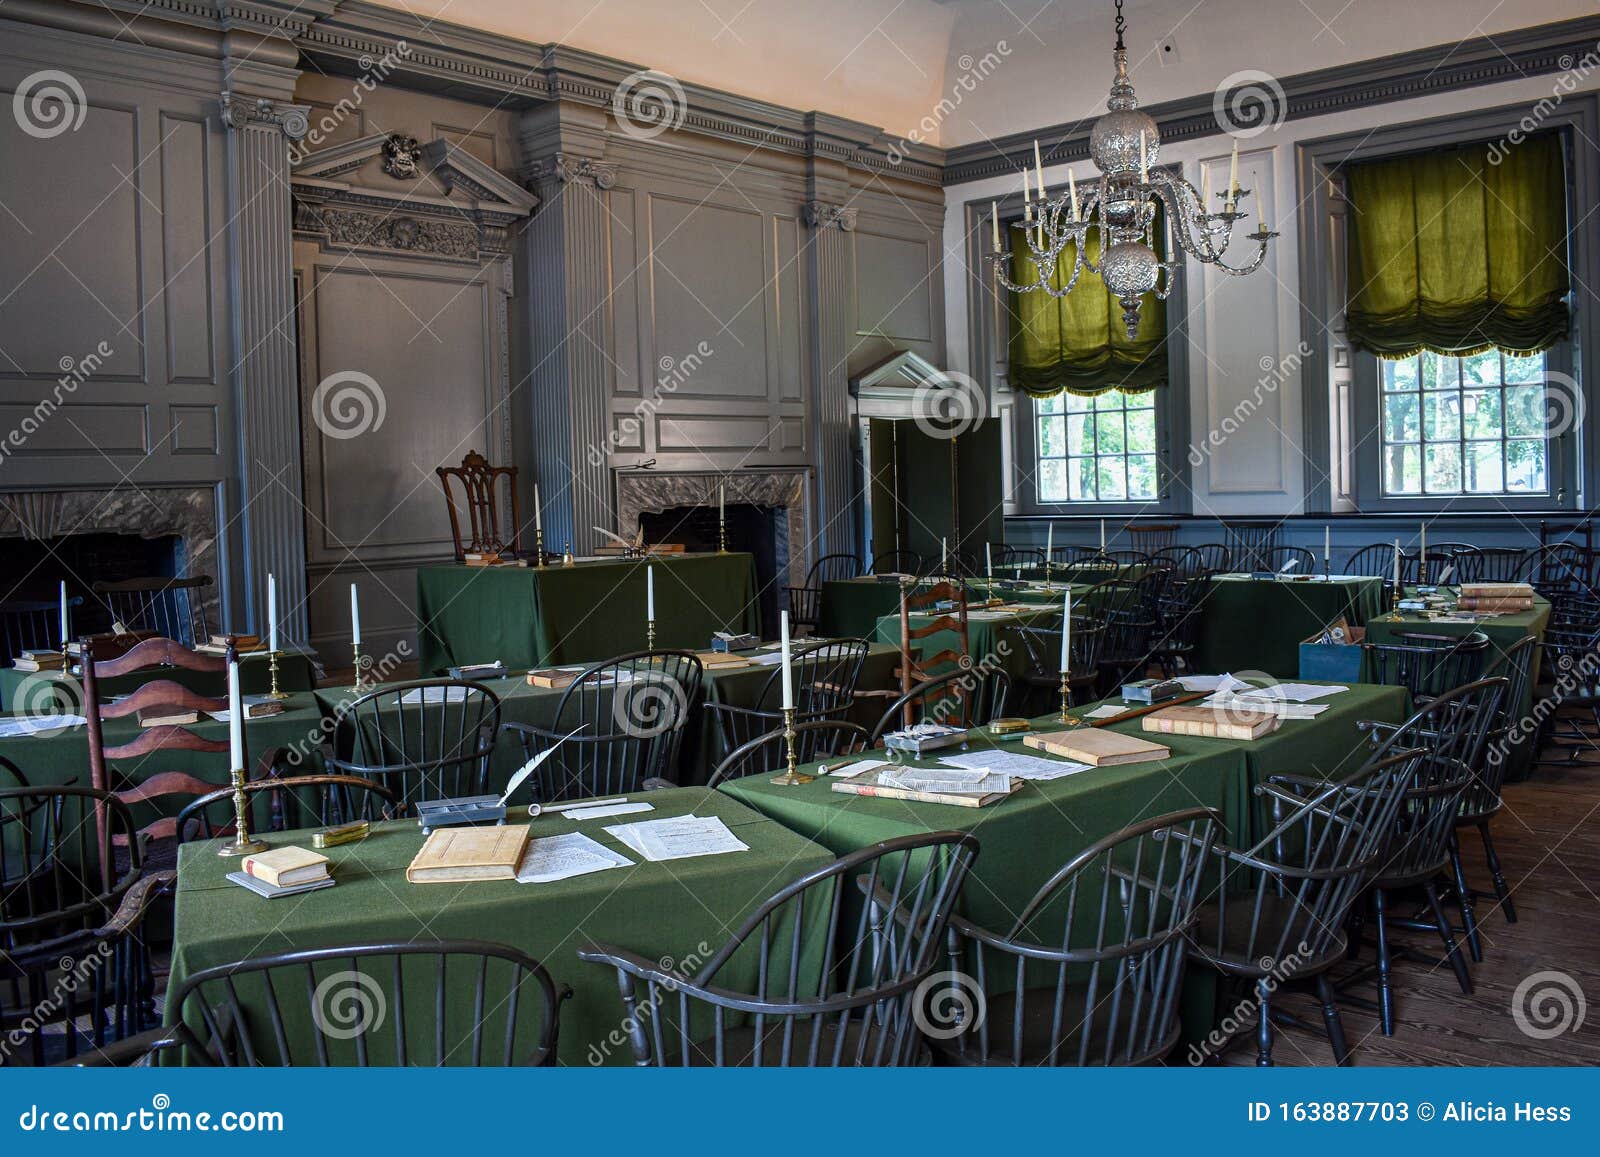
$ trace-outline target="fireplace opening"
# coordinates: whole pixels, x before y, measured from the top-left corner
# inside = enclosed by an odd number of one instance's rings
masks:
[[[775,638],[778,633],[778,617],[788,565],[786,548],[780,557],[779,544],[787,544],[786,510],[776,507],[743,503],[728,503],[725,514],[728,551],[751,553],[755,559],[762,638]],[[714,552],[719,548],[717,507],[702,505],[672,508],[659,512],[641,512],[639,517],[648,543],[681,543],[687,552]]]
[[[0,601],[57,600],[60,582],[65,579],[69,597],[82,596],[83,602],[74,611],[74,633],[94,633],[111,630],[112,614],[91,592],[91,583],[150,577],[171,577],[181,572],[182,538],[176,534],[149,538],[127,534],[92,532],[44,539],[9,539],[5,545],[10,578],[0,590]]]

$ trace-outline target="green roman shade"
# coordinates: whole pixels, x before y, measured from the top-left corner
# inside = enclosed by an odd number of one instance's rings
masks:
[[[1493,348],[1520,355],[1537,353],[1567,338],[1570,320],[1564,152],[1560,135],[1550,131],[1508,148],[1478,144],[1352,165],[1347,169],[1349,211],[1347,328],[1352,344],[1386,359],[1408,358],[1426,350],[1442,355],[1466,356]]]
[[[1042,291],[1009,294],[1008,304],[1010,328],[1008,371],[1010,385],[1036,397],[1053,395],[1063,390],[1080,395],[1096,395],[1112,389],[1141,392],[1167,384],[1166,305],[1151,292],[1142,297],[1140,339],[1128,339],[1120,303],[1108,293],[1100,276],[1085,270],[1070,293],[1058,299]],[[1018,284],[1032,284],[1038,280],[1038,266],[1031,258],[1020,226],[1012,227],[1010,280]],[[1071,276],[1076,250],[1070,243],[1060,256],[1051,283],[1059,288]],[[1091,231],[1085,258],[1099,262],[1098,230]],[[1163,227],[1158,216],[1154,233],[1159,239]]]

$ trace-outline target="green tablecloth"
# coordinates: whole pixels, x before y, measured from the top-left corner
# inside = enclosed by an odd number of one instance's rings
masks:
[[[900,584],[893,582],[880,581],[870,575],[859,578],[826,582],[822,588],[819,634],[828,637],[873,638],[879,620],[886,615],[898,615],[900,599]],[[1061,597],[1060,576],[1054,589],[1046,590],[1042,584],[1032,584],[1019,587],[1001,585],[1011,579],[1010,569],[1002,573],[997,571],[993,596],[1016,602],[1046,604],[1059,602]],[[988,585],[983,579],[966,581],[971,599],[981,599],[988,596]],[[918,584],[918,590],[926,589],[931,584],[926,581]]]
[[[581,823],[547,814],[532,824],[535,838],[581,831],[636,863],[559,882],[523,885],[512,882],[411,885],[403,873],[423,841],[414,821],[383,824],[364,842],[328,849],[336,887],[280,900],[265,901],[224,879],[238,862],[219,857],[211,840],[181,849],[170,984],[174,988],[197,970],[253,956],[349,943],[472,937],[510,945],[542,962],[557,985],[571,985],[575,994],[561,1009],[560,1061],[570,1065],[632,1063],[614,970],[580,962],[574,952],[586,942],[607,942],[638,951],[648,958],[701,963],[726,941],[743,916],[787,882],[830,861],[829,852],[722,794],[688,787],[640,794],[655,807],[652,812]],[[689,814],[720,817],[750,851],[661,863],[642,862],[603,826]],[[449,986],[451,1024],[469,1022],[472,986]],[[432,975],[417,970],[418,984],[419,1018],[433,1006]],[[310,846],[307,832],[270,836],[269,844]],[[807,905],[812,921],[826,916],[826,904]],[[810,935],[808,949],[820,954],[822,937]],[[813,977],[822,964],[818,956],[809,963]]]
[[[1279,678],[1296,679],[1299,669],[1299,643],[1342,616],[1352,625],[1362,624],[1382,609],[1382,579],[1361,576],[1335,577],[1332,582],[1219,577],[1212,580],[1202,606],[1194,669],[1200,672],[1259,672]]]
[[[286,747],[304,754],[304,770],[321,770],[320,747],[332,734],[328,720],[352,695],[347,686],[290,694],[282,714],[247,721],[245,742],[254,760],[270,747]],[[81,726],[52,734],[0,739],[0,753],[13,760],[33,784],[90,783],[86,730]],[[521,676],[485,682],[501,699],[503,721],[552,726],[562,690],[532,687]],[[220,786],[227,782],[226,756],[176,750],[118,764],[118,771],[136,782],[165,770],[183,771]],[[754,666],[707,674],[707,694],[738,706],[753,706],[773,667]],[[679,770],[685,784],[704,784],[717,759],[717,747],[709,731],[709,719],[692,720],[681,754]],[[865,664],[861,684],[863,690],[893,687],[897,647],[874,646]],[[490,787],[498,791],[523,760],[522,747],[509,735],[498,740],[491,766]],[[130,720],[113,720],[105,725],[108,744],[128,742],[138,731],[137,725]],[[190,728],[208,738],[226,738],[226,725],[206,719]],[[886,702],[872,701],[860,721],[871,726],[886,706]],[[138,822],[156,818],[152,811]]]
[[[1412,614],[1403,614],[1399,622],[1391,621],[1383,613],[1366,620],[1367,641],[1378,643],[1393,641],[1396,632],[1416,632],[1461,636],[1477,631],[1483,632],[1490,640],[1491,654],[1485,665],[1486,674],[1501,674],[1493,669],[1506,649],[1524,637],[1532,635],[1542,641],[1547,628],[1551,609],[1549,602],[1536,595],[1533,611],[1487,618],[1474,623],[1439,622]],[[1530,773],[1536,745],[1531,737],[1519,742],[1508,751],[1507,780],[1523,781]],[[1531,677],[1520,701],[1513,705],[1514,718],[1525,718],[1530,714],[1538,680],[1540,655],[1537,647]]]
[[[1029,669],[1028,655],[1025,646],[1010,632],[1011,628],[1028,625],[1053,615],[1059,618],[1062,593],[1058,592],[1050,603],[1038,605],[1036,609],[1020,612],[968,610],[968,653],[978,664],[987,659],[990,666],[1002,668],[1015,679]],[[912,642],[925,655],[933,655],[947,649],[960,650],[959,634],[952,630],[938,632]],[[878,619],[872,636],[881,643],[898,645],[901,631],[899,612]],[[925,624],[935,615],[912,615],[912,625]],[[1074,588],[1075,596],[1087,588]]]
[[[655,567],[656,647],[707,649],[716,630],[760,633],[754,558],[745,552],[581,563],[572,566],[475,568],[453,565],[417,569],[420,667],[424,674],[442,674],[451,666],[499,660],[512,669],[596,660],[646,648],[646,567]]]
[[[47,700],[53,699],[63,712],[81,713],[83,703],[82,682],[61,672],[24,673],[13,668],[0,668],[0,713],[43,713]],[[173,681],[209,696],[220,697],[226,695],[226,677],[169,667],[101,680],[102,693],[108,697],[128,694],[145,683],[158,679]],[[316,687],[315,668],[310,656],[299,653],[285,653],[279,658],[279,689],[286,692],[308,691]],[[240,671],[241,688],[244,695],[266,694],[271,686],[268,658],[264,655],[241,656]],[[45,688],[58,683],[53,694]]]

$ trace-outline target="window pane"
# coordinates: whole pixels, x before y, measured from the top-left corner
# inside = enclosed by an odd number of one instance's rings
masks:
[[[1436,392],[1423,395],[1424,435],[1429,440],[1453,440],[1460,437],[1460,395],[1453,392]]]
[[[1125,459],[1120,456],[1098,459],[1098,473],[1099,497],[1102,501],[1126,499],[1127,495],[1125,472]]]
[[[1418,359],[1413,358],[1402,361],[1381,361],[1384,389],[1388,391],[1413,391],[1418,389]]]
[[[1504,357],[1504,381],[1509,384],[1515,382],[1543,382],[1545,375],[1544,358],[1542,354],[1529,357],[1513,357],[1508,355]]]
[[[1048,502],[1066,501],[1068,497],[1066,483],[1066,466],[1061,459],[1041,461],[1039,472],[1039,501]]]
[[[1426,491],[1433,493],[1459,492],[1461,488],[1460,449],[1458,444],[1453,443],[1431,444],[1426,447]]]
[[[1391,494],[1413,494],[1421,492],[1421,451],[1419,446],[1389,446],[1385,451],[1385,492]]]
[[[1153,453],[1156,449],[1155,420],[1153,409],[1130,411],[1127,420],[1127,433],[1128,449],[1130,453],[1141,452]]]
[[[1385,439],[1391,442],[1405,442],[1418,440],[1418,430],[1419,395],[1411,394],[1385,395],[1383,402],[1385,417]],[[1431,396],[1427,399],[1431,402],[1435,399]]]
[[[1062,412],[1062,395],[1058,394],[1054,396],[1036,400],[1037,414],[1056,414]]]
[[[1129,499],[1153,499],[1157,497],[1156,480],[1156,464],[1154,455],[1137,455],[1128,457],[1128,469]]]
[[[1067,453],[1064,419],[1060,417],[1048,417],[1040,420],[1040,455],[1047,457],[1062,457]]]
[[[1502,454],[1501,444],[1497,441],[1469,445],[1464,462],[1466,476],[1464,489],[1471,493],[1496,493],[1504,490]]]
[[[1506,445],[1506,459],[1507,465],[1506,490],[1515,493],[1542,493],[1548,490],[1546,475],[1546,445],[1542,440],[1509,441]]]
[[[1124,424],[1121,414],[1101,413],[1097,418],[1097,428],[1096,449],[1099,454],[1122,454],[1125,449]]]
[[[1544,432],[1544,389],[1542,385],[1513,386],[1506,389],[1504,401],[1506,433],[1508,437],[1542,437]]]
[[[1467,439],[1498,438],[1503,434],[1500,407],[1500,392],[1496,390],[1473,390],[1462,393],[1462,402],[1464,434]]]
[[[1063,393],[1057,397],[1065,400],[1067,412],[1072,413],[1081,413],[1093,409],[1093,399],[1077,395]]]
[[[1092,452],[1093,447],[1095,418],[1093,414],[1074,414],[1067,418],[1068,452],[1074,454]]]
[[[1500,353],[1496,350],[1490,350],[1461,360],[1463,385],[1469,387],[1475,385],[1497,385],[1500,381]]]
[[[1092,458],[1075,458],[1068,461],[1068,477],[1070,485],[1069,500],[1094,500],[1096,496],[1094,467],[1096,461]]]
[[[1113,390],[1097,395],[1094,399],[1095,408],[1100,411],[1121,410],[1124,405],[1124,397],[1120,391]]]
[[[1424,352],[1421,356],[1422,370],[1421,368],[1422,388],[1426,390],[1445,389],[1455,389],[1459,379],[1459,359],[1442,357],[1431,352]]]
[[[1148,409],[1153,411],[1155,404],[1155,393],[1152,389],[1141,392],[1128,394],[1125,395],[1127,408],[1131,410],[1138,409]]]

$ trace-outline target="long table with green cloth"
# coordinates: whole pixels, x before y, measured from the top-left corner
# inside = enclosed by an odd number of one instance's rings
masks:
[[[331,737],[333,716],[355,696],[347,686],[290,694],[282,713],[248,721],[245,738],[253,760],[275,746],[302,753],[300,767],[307,771],[321,770],[320,746]],[[0,753],[13,761],[33,785],[72,782],[90,784],[87,731],[82,725],[44,734],[0,738]],[[563,690],[530,686],[521,675],[484,682],[501,700],[502,720],[551,727]],[[183,771],[221,786],[228,780],[225,756],[187,751],[166,751],[137,760],[119,760],[117,771],[134,781],[167,770]],[[706,673],[706,696],[737,706],[753,706],[776,666],[753,665]],[[701,712],[684,741],[679,769],[685,784],[704,784],[720,755],[707,713]],[[859,686],[863,689],[892,689],[898,647],[877,645],[870,647]],[[511,736],[498,738],[490,770],[490,788],[498,791],[523,760],[522,746]],[[126,719],[106,722],[107,744],[126,743],[138,733],[137,723]],[[226,739],[227,725],[205,718],[190,729],[207,738]],[[886,704],[873,699],[859,720],[870,727]],[[142,825],[158,814],[141,810],[136,817]],[[610,690],[600,689],[592,693],[610,695]]]
[[[825,582],[822,586],[819,634],[837,637],[872,637],[880,619],[888,615],[898,615],[901,584],[869,575],[850,579]],[[992,596],[1014,602],[1048,604],[1060,602],[1064,585],[1069,583],[1084,587],[1094,582],[1092,568],[1076,568],[1077,577],[1070,577],[1065,568],[1058,568],[1051,585],[1027,578],[1019,582],[1011,577],[1011,568],[996,573]],[[989,584],[982,578],[965,580],[969,598],[980,599],[989,595]],[[917,590],[926,590],[935,580],[924,580],[917,582]]]
[[[758,594],[754,557],[747,553],[669,555],[536,567],[470,567],[459,565],[420,567],[416,573],[420,671],[441,675],[453,666],[500,661],[512,669],[597,660],[646,648],[647,568],[654,568],[657,648],[707,649],[716,630],[760,634]]]
[[[76,676],[62,671],[30,673],[11,668],[0,668],[0,713],[45,713],[53,702],[62,713],[82,712],[83,703],[82,681]],[[146,683],[157,679],[172,681],[213,698],[227,695],[225,675],[191,671],[174,667],[160,667],[130,675],[101,679],[101,694],[108,697],[126,695]],[[311,656],[297,652],[283,652],[279,658],[278,688],[283,692],[309,691],[316,685],[316,668]],[[245,695],[265,695],[271,688],[270,664],[266,653],[241,655],[240,670],[241,691]]]
[[[1142,819],[1201,805],[1219,810],[1233,846],[1248,846],[1267,832],[1267,810],[1252,794],[1255,785],[1274,773],[1298,773],[1332,777],[1352,773],[1367,757],[1367,743],[1357,725],[1361,721],[1401,722],[1410,705],[1404,688],[1357,684],[1324,700],[1329,709],[1310,720],[1285,720],[1275,733],[1247,742],[1180,736],[1146,736],[1171,748],[1170,759],[1089,769],[1053,781],[1025,783],[1011,798],[979,808],[869,797],[834,791],[827,775],[798,786],[780,786],[761,774],[721,784],[720,790],[839,855],[897,836],[951,829],[976,834],[981,848],[961,902],[963,912],[975,921],[1000,930],[1010,925],[1037,889],[1070,858],[1100,838]],[[1211,989],[1201,975],[1185,1008],[1185,1033],[1192,1038],[1209,1029]],[[969,746],[1032,753],[1019,738],[997,740],[979,728]],[[1112,725],[1114,730],[1143,735],[1138,719]],[[1047,716],[1036,722],[1041,731],[1057,726]],[[937,763],[937,755],[911,763]]]
[[[1381,613],[1366,621],[1368,643],[1393,642],[1397,633],[1406,632],[1459,636],[1481,631],[1490,641],[1490,653],[1485,665],[1485,675],[1497,674],[1496,665],[1510,646],[1530,634],[1541,641],[1541,646],[1536,648],[1530,678],[1521,699],[1512,706],[1513,718],[1522,719],[1530,715],[1538,683],[1543,639],[1549,623],[1551,605],[1545,598],[1535,595],[1533,610],[1483,618],[1473,622],[1443,622],[1412,612],[1402,612],[1398,622]],[[1526,779],[1530,774],[1536,746],[1532,736],[1525,736],[1518,729],[1516,742],[1508,749],[1506,779],[1514,782]],[[1370,677],[1372,670],[1363,671],[1363,677]]]
[[[989,665],[1003,669],[1014,678],[1026,672],[1029,665],[1026,647],[1012,633],[1014,628],[1027,626],[1041,619],[1059,619],[1061,611],[1058,601],[1064,601],[1064,588],[1054,594],[1050,603],[1036,605],[1027,610],[969,609],[967,627],[967,652],[975,661],[988,660]],[[959,634],[953,630],[943,630],[913,641],[913,646],[927,656],[946,650],[960,650]],[[876,621],[872,636],[878,643],[899,645],[901,630],[900,619],[897,611]],[[926,624],[942,613],[911,615],[911,625]],[[1074,597],[1081,597],[1089,588],[1074,586]]]
[[[725,795],[702,788],[675,788],[639,794],[654,810],[610,819],[573,820],[550,812],[531,822],[533,839],[581,831],[633,864],[550,883],[489,882],[410,885],[404,871],[424,842],[415,820],[379,824],[365,841],[326,849],[335,887],[268,901],[224,879],[238,861],[217,856],[215,841],[194,842],[180,849],[169,994],[200,969],[273,953],[365,942],[407,942],[442,938],[487,940],[515,947],[543,964],[557,986],[570,985],[574,994],[560,1009],[559,1063],[570,1065],[626,1065],[633,1061],[614,969],[580,962],[575,951],[589,942],[611,943],[656,960],[671,960],[691,973],[728,940],[743,918],[784,884],[832,860],[829,851]],[[750,850],[660,863],[646,861],[604,830],[607,825],[686,815],[719,817]],[[405,996],[417,1020],[432,1024],[436,974],[431,966],[408,969]],[[817,934],[828,904],[807,904],[802,974],[820,975],[824,938]],[[445,985],[446,1023],[455,1027],[472,1024],[473,982]],[[371,1033],[373,1063],[389,1064],[397,1008],[384,1007],[385,1022]],[[718,979],[727,984],[752,983],[747,953]],[[309,831],[267,835],[270,846],[309,846]],[[247,1011],[262,1007],[260,990],[240,980],[239,998]],[[527,988],[519,1016],[532,1015],[533,989]],[[393,973],[371,973],[387,993]],[[352,968],[350,960],[330,962],[327,972]],[[265,1032],[265,1018],[247,1018],[257,1032]],[[419,1044],[418,1054],[432,1057],[432,1041]],[[508,822],[525,822],[523,810],[514,808]],[[354,1050],[352,1041],[333,1041],[333,1047]],[[169,998],[167,1016],[181,1015]]]
[[[1383,610],[1383,580],[1364,576],[1334,576],[1330,581],[1319,577],[1303,581],[1225,575],[1213,577],[1203,599],[1193,670],[1219,672],[1255,672],[1291,680],[1299,674],[1299,644],[1342,616],[1352,626],[1363,624]]]

